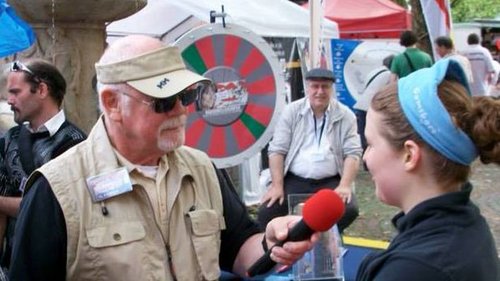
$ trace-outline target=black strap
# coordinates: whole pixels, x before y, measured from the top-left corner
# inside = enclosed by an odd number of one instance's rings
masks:
[[[366,89],[374,79],[380,74],[386,71],[388,71],[388,69],[383,69],[381,70],[371,77],[365,86]]]
[[[403,53],[405,57],[406,58],[408,63],[410,67],[412,72],[416,71],[415,70],[415,68],[412,63],[407,53],[405,52]]]
[[[326,121],[326,113],[324,113],[323,118],[322,124],[320,130],[320,134],[318,140],[318,147],[320,144],[321,140],[325,125]],[[315,129],[315,136],[317,136],[317,123],[316,118],[313,113],[313,117]]]
[[[27,175],[31,174],[36,168],[36,167],[33,161],[34,158],[33,155],[32,147],[34,139],[41,138],[49,136],[49,132],[48,131],[37,133],[31,133],[25,126],[21,126],[18,140],[19,150],[19,155],[22,166],[24,170]]]

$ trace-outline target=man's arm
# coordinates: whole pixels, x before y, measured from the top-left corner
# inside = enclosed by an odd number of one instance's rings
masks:
[[[261,243],[263,238],[264,233],[258,233],[248,238],[240,248],[234,262],[232,272],[241,276],[246,276],[246,273],[253,263],[259,259],[264,253],[264,251]]]
[[[9,280],[65,280],[66,270],[66,247],[67,241],[65,220],[60,206],[48,183],[44,177],[39,177],[23,198],[15,230],[15,238],[12,252],[11,265],[9,272]]]
[[[286,106],[278,121],[271,141],[268,148],[269,166],[271,177],[271,184],[266,193],[261,199],[261,204],[268,202],[267,206],[268,208],[278,201],[280,205],[284,203],[284,189],[283,185],[284,171],[284,164],[287,153],[288,154],[293,137],[293,129],[296,124],[294,124],[294,116],[297,104],[292,103]]]
[[[12,197],[0,196],[0,213],[11,217],[15,217],[18,215],[21,199],[21,197]]]
[[[273,247],[277,242],[285,240],[288,234],[289,229],[292,228],[295,223],[301,219],[297,216],[284,216],[273,219],[266,227],[266,240],[267,246],[271,251],[271,259],[281,266],[290,266],[301,258],[306,252],[310,250],[319,238],[318,232],[306,240],[295,242],[287,242],[281,247]],[[248,238],[240,248],[233,267],[233,272],[238,274],[241,276],[245,276],[248,270],[264,253],[262,245],[263,234],[259,233]]]
[[[283,183],[284,179],[284,164],[285,156],[281,154],[275,153],[269,156],[269,167],[272,181],[270,186],[268,190],[261,199],[261,204],[262,204],[268,201],[267,206],[268,207],[272,206],[275,202],[279,202],[280,206],[284,201],[284,187]]]
[[[491,71],[493,72],[489,72],[485,75],[487,76],[486,80],[489,85],[491,85],[495,86],[496,84],[496,80],[497,76],[495,71]]]
[[[349,156],[344,159],[344,166],[342,176],[339,185],[335,190],[346,203],[350,203],[352,196],[352,191],[353,183],[355,179],[359,169],[359,161],[358,157]]]
[[[262,246],[263,233],[259,233],[258,225],[249,217],[246,207],[241,201],[238,195],[234,189],[231,181],[224,170],[216,170],[221,190],[224,210],[224,217],[226,224],[226,229],[221,232],[221,246],[219,260],[221,269],[232,272],[241,276],[246,276],[246,272],[257,259],[261,257],[264,253]],[[273,248],[273,260],[282,264],[288,265],[297,260],[308,250],[312,248],[312,241],[317,241],[318,235],[313,235],[310,240],[298,242],[289,242],[284,245],[286,250],[282,247],[277,247]],[[289,228],[300,218],[296,216],[278,217],[271,221],[266,229],[266,240],[269,250],[277,241],[285,239]]]
[[[394,82],[398,81],[398,75],[394,73],[391,73],[390,80],[390,82]]]
[[[352,185],[357,175],[359,168],[359,160],[362,156],[363,151],[361,144],[360,137],[358,133],[356,117],[351,111],[347,111],[342,121],[344,129],[342,133],[342,138],[343,164],[341,179],[339,185],[335,190],[347,204],[350,202],[352,197]]]

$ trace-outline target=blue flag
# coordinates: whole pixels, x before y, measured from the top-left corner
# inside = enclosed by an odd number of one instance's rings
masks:
[[[6,3],[6,0],[0,0],[0,57],[4,57],[28,48],[35,42],[35,35],[32,29],[29,25],[16,15],[15,11]]]

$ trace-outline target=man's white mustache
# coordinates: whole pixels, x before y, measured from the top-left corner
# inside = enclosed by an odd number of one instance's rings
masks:
[[[176,117],[173,117],[167,120],[163,123],[162,124],[160,129],[171,129],[183,126],[183,127],[186,125],[187,117],[185,114],[183,114]]]

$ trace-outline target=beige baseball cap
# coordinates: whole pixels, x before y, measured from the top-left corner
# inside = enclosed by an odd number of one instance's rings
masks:
[[[149,96],[156,98],[166,98],[174,95],[194,84],[200,82],[205,82],[210,83],[210,80],[187,69],[180,54],[178,47],[172,46],[168,46],[121,61],[107,64],[95,64],[97,79],[100,83],[107,84],[126,83],[141,92]]]

